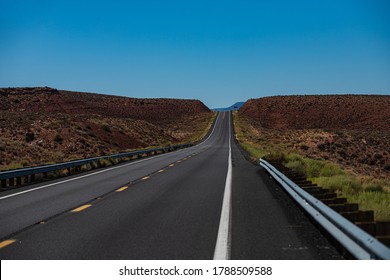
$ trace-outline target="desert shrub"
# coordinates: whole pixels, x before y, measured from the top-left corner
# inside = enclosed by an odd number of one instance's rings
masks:
[[[110,126],[107,124],[103,124],[101,127],[103,130],[109,133],[111,133],[112,132]]]
[[[305,144],[301,144],[300,147],[300,149],[307,151],[309,148],[310,147]]]
[[[293,161],[299,161],[303,162],[304,160],[302,156],[298,154],[291,153],[291,154],[284,155],[284,159],[286,162]]]
[[[119,147],[119,145],[116,141],[112,141],[111,144],[117,147]]]
[[[95,169],[98,168],[98,163],[96,162],[92,162],[89,164],[91,169]]]
[[[355,194],[361,191],[362,189],[362,185],[360,181],[355,177],[348,175],[343,175],[339,174],[341,175],[335,175],[331,177],[324,177],[312,178],[311,180],[315,183],[322,187],[326,188],[332,191],[339,192],[346,194]]]
[[[99,159],[98,162],[98,166],[103,167],[105,167],[111,165],[111,163],[106,159]]]
[[[11,163],[11,164],[3,166],[0,166],[0,170],[9,170],[21,168],[23,167],[23,165],[19,163]]]
[[[317,145],[317,148],[321,151],[325,151],[327,147],[328,146],[324,143],[321,143]]]
[[[286,154],[282,152],[278,151],[274,151],[266,155],[265,158],[266,160],[270,161],[285,162],[286,160]]]
[[[59,144],[63,142],[63,137],[59,134],[57,134],[54,138],[53,140],[57,143],[59,143]]]
[[[300,155],[296,154],[288,154],[285,158],[285,166],[294,170],[309,178],[316,177],[332,177],[330,176],[345,174],[342,170],[338,165],[322,160],[318,160],[305,158]]]
[[[322,169],[324,168],[325,162],[323,161],[308,159],[306,159],[305,162],[305,170],[307,177],[311,178],[312,177],[319,177],[321,174]]]
[[[321,169],[320,174],[320,176],[329,177],[336,175],[341,175],[345,173],[343,171],[338,165],[328,162],[326,163],[325,163]]]
[[[286,163],[285,166],[293,170],[301,175],[305,175],[305,166],[303,162],[298,160],[293,160]]]
[[[387,185],[389,185],[386,181],[377,179],[363,178],[361,180],[364,191],[377,192],[384,192]]]
[[[27,132],[25,135],[25,141],[28,142],[32,142],[35,138],[35,136],[33,132]]]
[[[112,158],[102,158],[104,159],[99,159],[98,162],[99,166],[104,167],[105,167],[113,165],[117,163],[116,159]]]
[[[173,145],[173,143],[169,141],[167,141],[163,143],[162,146],[165,147],[169,147]]]
[[[97,138],[96,133],[95,135],[92,131],[88,131],[87,135],[93,138]]]
[[[390,205],[388,202],[390,199],[390,194],[385,192],[362,191],[364,192],[351,195],[348,197],[348,201],[355,203],[359,203],[359,207],[363,210],[375,210],[375,220],[389,220],[390,216],[389,217],[390,209]]]
[[[363,184],[363,188],[365,191],[376,192],[383,192],[383,190],[384,190],[382,185],[373,183],[365,183],[367,184]]]

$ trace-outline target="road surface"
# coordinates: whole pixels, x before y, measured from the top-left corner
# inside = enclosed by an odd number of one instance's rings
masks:
[[[340,255],[301,211],[261,167],[248,162],[233,138],[232,118],[230,112],[220,112],[211,133],[205,141],[193,147],[64,178],[0,193],[0,259],[339,259]]]

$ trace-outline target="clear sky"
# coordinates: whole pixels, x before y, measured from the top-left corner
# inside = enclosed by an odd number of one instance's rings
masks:
[[[94,92],[135,97],[165,97],[199,99],[211,108],[229,106],[235,102],[269,95],[337,93],[369,93],[390,94],[390,0],[278,1],[247,1],[159,0],[115,1],[33,0],[29,1],[0,0],[0,87],[33,86],[47,86],[63,89]]]

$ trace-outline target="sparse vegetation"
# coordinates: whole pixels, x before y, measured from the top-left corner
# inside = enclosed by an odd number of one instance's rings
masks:
[[[266,160],[282,162],[285,166],[294,170],[320,186],[331,190],[342,196],[347,198],[349,202],[359,203],[361,210],[374,210],[376,219],[379,220],[390,220],[390,184],[388,180],[384,179],[379,179],[369,176],[361,176],[344,168],[340,165],[328,160],[309,158],[299,153],[302,149],[295,149],[287,143],[282,143],[276,144],[273,138],[259,137],[264,130],[255,130],[246,119],[240,117],[234,112],[234,120],[236,136],[240,144],[250,155],[256,162],[260,158],[265,158]],[[292,141],[287,137],[286,141]],[[269,131],[264,132],[270,135]],[[263,139],[258,142],[257,139]],[[255,139],[252,135],[256,135]]]
[[[25,138],[26,142],[32,142],[35,138],[35,136],[33,132],[28,132],[25,134]]]
[[[213,118],[213,113],[198,100],[154,99],[142,100],[131,98],[84,93],[61,91],[48,88],[7,88],[0,91],[2,97],[0,127],[0,170],[6,170],[14,168],[16,164],[21,164],[25,167],[111,154],[146,148],[173,145],[200,140],[210,126]],[[14,98],[21,102],[13,102]]]
[[[103,130],[109,133],[113,133],[112,132],[109,125],[107,124],[103,124],[101,127]]]
[[[204,138],[209,131],[214,121],[217,114],[215,111],[210,119],[210,117],[205,115],[203,120],[199,122],[195,123],[196,124],[192,129],[192,135],[193,135],[189,140],[188,142],[195,143],[199,141]]]
[[[0,167],[0,171],[3,170],[16,169],[24,167],[22,164],[18,163],[12,163],[8,165],[3,167]]]
[[[61,144],[63,142],[63,138],[60,134],[56,134],[53,140],[54,140],[54,142]]]

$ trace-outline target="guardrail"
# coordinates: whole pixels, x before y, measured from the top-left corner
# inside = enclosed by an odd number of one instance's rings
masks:
[[[13,187],[17,185],[21,185],[21,181],[23,177],[26,178],[25,182],[31,182],[35,181],[35,175],[40,173],[46,174],[49,172],[68,169],[70,171],[71,168],[76,168],[76,171],[81,171],[81,166],[89,164],[95,163],[102,159],[114,159],[130,157],[139,157],[143,155],[152,155],[158,153],[163,153],[192,146],[191,142],[186,144],[178,145],[157,148],[121,153],[116,154],[71,161],[62,163],[39,166],[27,168],[23,168],[6,171],[1,171],[0,174],[1,188]]]
[[[266,169],[269,173],[287,192],[298,204],[334,238],[357,259],[390,259],[390,249],[375,238],[349,221],[316,198],[309,194],[283,174],[272,165],[263,159],[260,159],[260,165]]]

